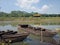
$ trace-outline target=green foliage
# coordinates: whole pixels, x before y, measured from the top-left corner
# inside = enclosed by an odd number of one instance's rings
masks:
[[[0,17],[33,17],[34,14],[38,14],[40,13],[35,12],[27,13],[29,12],[21,11],[11,11],[11,13],[0,12]],[[40,14],[40,18],[41,17],[60,17],[60,14]]]
[[[0,17],[28,17],[33,15],[30,13],[29,13],[22,11],[11,11],[11,13],[9,13],[9,14],[4,12],[0,12]]]

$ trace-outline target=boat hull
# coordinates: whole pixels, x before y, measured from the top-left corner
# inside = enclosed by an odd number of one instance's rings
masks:
[[[33,26],[29,26],[27,28],[23,28],[20,26],[18,29],[23,29],[23,30],[26,30],[27,32],[32,33],[32,34],[39,35],[41,36],[41,33],[42,33],[42,36],[52,37],[55,36],[57,34],[57,32],[52,32],[52,30],[45,29],[40,27],[33,27]],[[42,32],[41,32],[42,31]]]
[[[7,42],[11,43],[20,42],[27,38],[27,36],[30,34],[26,33],[22,33],[20,34],[16,34],[12,35],[14,34],[6,35],[2,35],[2,39],[5,43],[9,43]]]

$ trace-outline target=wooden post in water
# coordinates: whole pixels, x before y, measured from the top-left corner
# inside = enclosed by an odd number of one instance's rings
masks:
[[[41,31],[41,42],[43,42],[43,37],[42,28]]]

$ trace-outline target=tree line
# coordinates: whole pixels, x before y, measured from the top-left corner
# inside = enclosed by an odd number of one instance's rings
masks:
[[[21,11],[11,11],[11,13],[0,12],[0,17],[35,17],[33,15],[37,14],[35,15],[39,14],[40,17],[60,17],[60,14],[42,14],[35,12],[27,13],[29,12]]]

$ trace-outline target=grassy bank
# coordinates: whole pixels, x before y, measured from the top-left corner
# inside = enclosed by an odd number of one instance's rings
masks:
[[[9,24],[9,23],[14,25],[19,24],[36,24],[49,25],[60,25],[60,17],[0,17],[0,24],[5,24],[3,23],[8,24]],[[6,23],[6,21],[7,21],[7,22]]]

